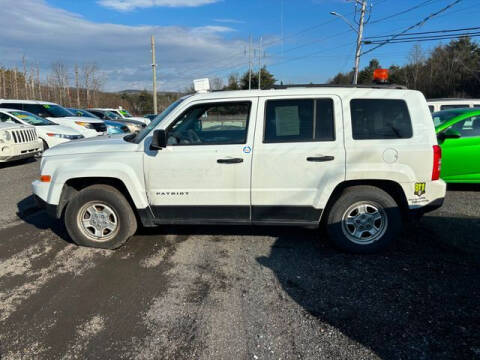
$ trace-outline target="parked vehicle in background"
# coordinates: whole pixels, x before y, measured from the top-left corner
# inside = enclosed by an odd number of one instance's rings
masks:
[[[43,143],[43,151],[59,144],[73,140],[76,140],[84,138],[79,132],[69,127],[58,125],[49,120],[28,112],[20,110],[0,108],[0,121],[4,123],[28,125],[29,126],[34,126],[39,137]]]
[[[428,105],[431,113],[437,112],[439,111],[451,109],[466,108],[480,108],[480,99],[471,99],[449,98],[443,98],[441,99],[430,99],[426,101]]]
[[[442,161],[441,178],[447,182],[452,183],[480,183],[480,109],[470,109],[454,109],[437,112],[432,114],[439,142],[442,149]]]
[[[39,203],[46,207],[49,213],[59,218],[64,214],[65,225],[73,241],[80,245],[116,249],[135,233],[138,219],[145,227],[166,224],[237,224],[290,225],[317,227],[325,225],[330,239],[342,250],[362,253],[379,251],[390,245],[401,230],[403,221],[409,216],[419,216],[442,205],[446,190],[446,183],[439,179],[441,155],[428,107],[422,93],[391,86],[375,87],[302,87],[268,90],[207,92],[185,97],[175,102],[138,134],[122,137],[97,139],[68,144],[46,151],[41,166],[41,180],[33,182],[33,190]]]
[[[27,125],[16,124],[8,122],[4,122],[0,120],[0,162],[5,162],[23,159],[33,157],[39,154],[43,151],[42,140],[38,138],[35,127]]]
[[[85,137],[94,137],[106,134],[106,126],[102,120],[85,117],[77,117],[63,107],[57,104],[43,101],[27,100],[6,100],[0,99],[0,107],[21,110],[29,112],[52,121],[57,124],[69,127],[77,131]]]
[[[146,118],[150,120],[151,121],[157,116],[159,115],[157,114],[147,114],[143,116],[145,117],[143,118]]]
[[[107,128],[107,134],[111,135],[118,134],[123,134],[128,133],[130,132],[128,127],[123,123],[109,120],[103,120]],[[68,110],[74,114],[74,115],[99,119],[99,117],[84,109],[68,108]]]
[[[129,132],[136,133],[140,131],[146,126],[145,123],[134,120],[128,120],[121,117],[121,116],[114,112],[107,110],[91,109],[86,110],[93,114],[101,119],[105,121],[113,121],[122,123],[128,127]]]
[[[94,110],[106,111],[111,112],[116,114],[121,118],[125,120],[133,120],[141,122],[147,125],[150,122],[149,119],[142,117],[136,117],[130,114],[127,110],[119,108],[115,109],[116,108],[94,108],[92,109],[88,109],[89,111]]]

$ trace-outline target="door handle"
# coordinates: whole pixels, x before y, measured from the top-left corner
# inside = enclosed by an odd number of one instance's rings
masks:
[[[306,160],[310,162],[323,162],[330,161],[334,160],[334,156],[320,156],[316,157],[307,157]]]
[[[225,159],[217,159],[217,163],[222,164],[231,164],[242,163],[243,161],[243,159],[241,158],[227,158]]]

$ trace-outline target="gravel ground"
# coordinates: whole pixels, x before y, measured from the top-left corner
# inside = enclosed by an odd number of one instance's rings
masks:
[[[166,227],[143,231],[118,251],[97,250],[78,247],[70,243],[61,225],[40,212],[6,224],[0,230],[0,359],[76,359],[80,358],[203,359],[480,359],[480,250],[480,187],[455,187],[449,191],[445,206],[406,230],[394,248],[381,255],[361,256],[342,254],[333,249],[315,231],[289,228],[209,227]],[[9,195],[4,189],[1,195],[8,199]]]

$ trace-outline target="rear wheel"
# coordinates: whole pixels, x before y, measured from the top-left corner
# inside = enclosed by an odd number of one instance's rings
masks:
[[[107,185],[93,185],[82,190],[68,203],[65,215],[65,225],[70,236],[76,244],[91,247],[110,249],[114,249],[119,247],[125,243],[135,232],[137,228],[136,218],[130,205],[123,195],[116,189]]]
[[[327,229],[330,239],[336,246],[342,250],[355,253],[371,253],[380,251],[390,246],[398,235],[401,229],[401,213],[397,203],[390,195],[381,189],[371,186],[357,186],[346,189],[332,207],[328,215],[327,225]]]

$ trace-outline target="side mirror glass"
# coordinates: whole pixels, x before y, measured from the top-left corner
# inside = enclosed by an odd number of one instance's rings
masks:
[[[152,150],[161,150],[161,149],[166,147],[167,145],[167,135],[165,130],[156,130],[153,132],[152,141],[149,148]]]

